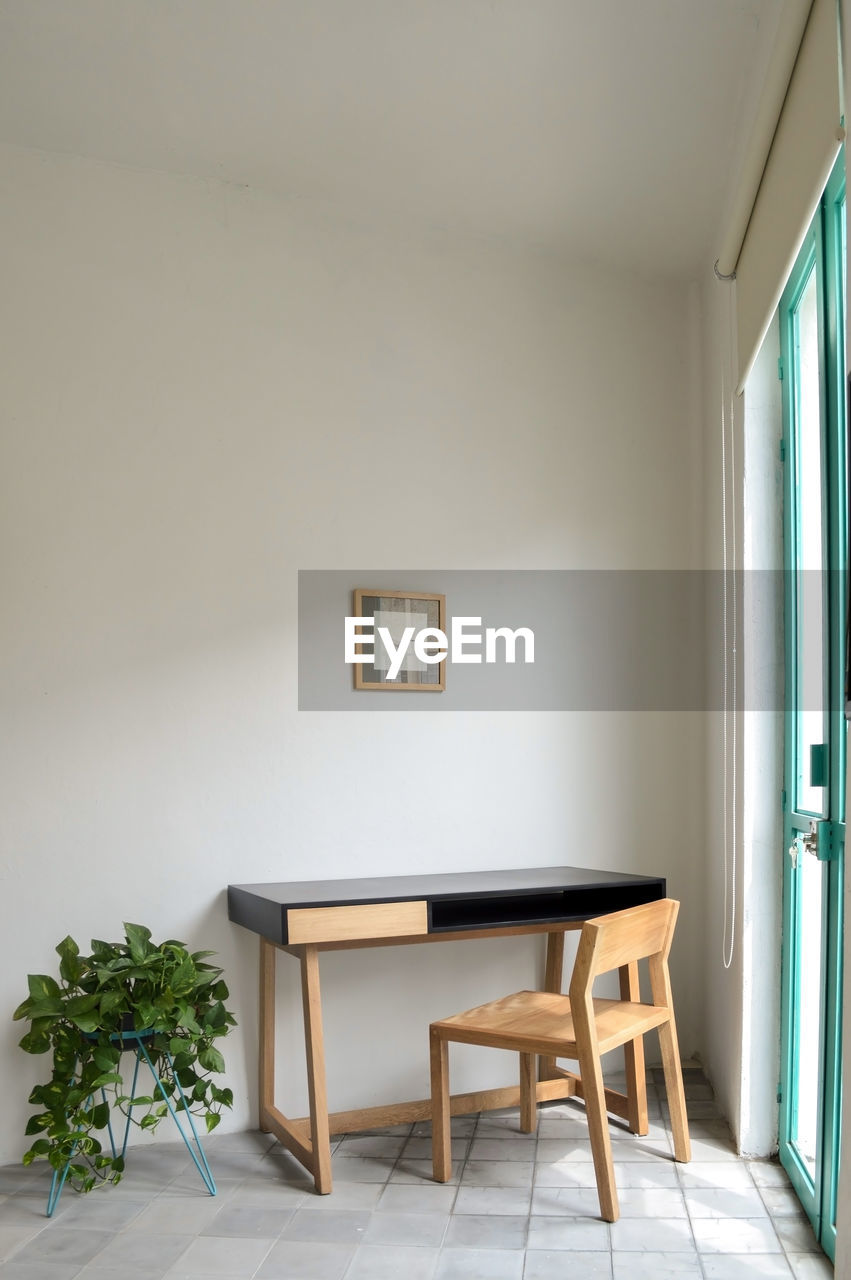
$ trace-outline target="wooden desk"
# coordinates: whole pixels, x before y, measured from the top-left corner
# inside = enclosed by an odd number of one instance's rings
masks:
[[[545,990],[561,991],[565,932],[591,917],[665,897],[665,879],[568,867],[543,868],[363,879],[228,886],[228,918],[260,935],[260,999],[259,1126],[274,1135],[312,1174],[318,1194],[332,1191],[330,1135],[431,1118],[429,1099],[328,1114],[318,957],[321,951],[542,933],[547,935]],[[275,1014],[275,960],[279,949],[300,961],[310,1115],[294,1120],[283,1114],[274,1103]],[[520,1085],[452,1096],[452,1115],[517,1105]],[[553,1060],[542,1060],[537,1095],[539,1101],[582,1094],[578,1077],[558,1068]],[[638,1051],[627,1051],[628,1094],[606,1093],[612,1111],[635,1122],[636,1073],[644,1074]],[[628,999],[636,976],[624,969],[621,974],[621,990]]]

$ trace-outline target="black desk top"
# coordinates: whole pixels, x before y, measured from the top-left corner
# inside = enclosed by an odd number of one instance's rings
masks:
[[[231,920],[278,943],[287,943],[287,910],[425,900],[428,908],[429,932],[462,932],[476,929],[579,920],[665,897],[665,878],[572,867],[545,867],[419,875],[233,885],[228,886],[228,913]]]

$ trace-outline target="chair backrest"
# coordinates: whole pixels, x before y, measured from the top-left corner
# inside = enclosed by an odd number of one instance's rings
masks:
[[[594,980],[598,975],[632,964],[643,958],[649,958],[654,1004],[669,1003],[667,963],[680,903],[668,898],[606,915],[586,922],[583,926],[570,986],[571,1000],[587,996]]]

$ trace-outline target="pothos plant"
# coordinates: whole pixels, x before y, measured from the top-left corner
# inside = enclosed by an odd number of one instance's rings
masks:
[[[119,1181],[124,1168],[123,1155],[115,1152],[110,1139],[107,1152],[97,1134],[107,1128],[112,1104],[145,1130],[153,1130],[169,1110],[163,1095],[150,1079],[152,1091],[132,1097],[125,1089],[121,1067],[124,1052],[135,1049],[138,1041],[126,1033],[146,1031],[144,1043],[163,1090],[176,1110],[204,1117],[208,1133],[219,1124],[222,1108],[232,1106],[232,1091],[215,1084],[211,1074],[224,1071],[224,1060],[216,1044],[236,1021],[223,1002],[229,997],[221,969],[206,961],[212,951],[189,952],[183,942],[169,940],[157,945],[146,927],[125,923],[125,940],[116,944],[92,939],[92,953],[84,957],[70,935],[58,944],[59,979],[43,974],[28,975],[29,994],[15,1012],[14,1019],[29,1019],[30,1027],[19,1044],[28,1054],[52,1054],[51,1080],[34,1086],[28,1101],[41,1109],[29,1119],[25,1132],[36,1139],[23,1158],[24,1165],[43,1157],[59,1172],[70,1162],[66,1180],[79,1191],[88,1191],[100,1183]]]

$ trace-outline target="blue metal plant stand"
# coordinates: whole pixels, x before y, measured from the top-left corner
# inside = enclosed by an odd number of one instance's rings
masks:
[[[162,1097],[201,1178],[204,1185],[212,1197],[216,1195],[217,1188],[203,1149],[193,1118],[174,1068],[172,1057],[167,1051],[163,1052],[176,1087],[191,1134],[191,1139],[180,1122],[179,1115],[152,1062],[146,1043],[154,1033],[151,1029],[124,1031],[111,1036],[111,1040],[120,1040],[123,1046],[136,1054],[130,1096],[135,1096],[140,1063],[144,1060],[149,1068],[157,1089]],[[52,1216],[59,1201],[73,1157],[73,1150],[62,1170],[54,1170],[49,1191],[47,1205],[47,1217]],[[111,1121],[106,1122],[112,1158],[125,1157],[133,1109],[132,1105],[128,1108],[120,1152],[117,1148]],[[100,1090],[103,1102],[107,1101],[105,1088]],[[90,1104],[94,1095],[90,1095],[85,1106]],[[135,1041],[135,1047],[127,1042]]]

